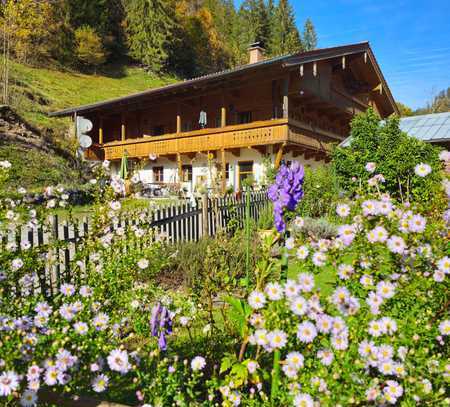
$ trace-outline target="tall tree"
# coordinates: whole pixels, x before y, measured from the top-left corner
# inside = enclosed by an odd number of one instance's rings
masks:
[[[170,50],[174,40],[173,34],[175,27],[175,22],[173,13],[171,8],[167,1],[163,0],[124,0],[124,7],[126,15],[125,20],[125,28],[130,56],[141,62],[150,70],[154,72],[159,72],[167,66]]]
[[[308,51],[316,49],[317,45],[317,36],[314,25],[313,24],[310,18],[308,18],[305,23],[303,33],[303,46],[305,51]]]
[[[288,0],[280,0],[278,5],[275,9],[272,21],[272,26],[271,37],[269,43],[269,53],[273,56],[294,53],[302,51],[303,47],[299,31],[296,26],[294,11]]]
[[[100,37],[93,28],[86,26],[82,26],[75,31],[76,49],[76,55],[78,59],[82,64],[95,69],[106,61],[106,53]]]

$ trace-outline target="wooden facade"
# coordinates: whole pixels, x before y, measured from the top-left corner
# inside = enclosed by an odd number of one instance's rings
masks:
[[[331,144],[344,140],[349,132],[349,123],[354,115],[364,111],[371,105],[383,118],[396,112],[397,108],[368,43],[357,44],[320,50],[267,60],[261,60],[260,48],[251,50],[251,64],[231,70],[209,75],[180,83],[114,100],[58,112],[53,115],[79,114],[89,119],[95,124],[90,134],[94,144],[87,152],[87,158],[97,159],[120,160],[125,153],[129,158],[146,159],[151,155],[159,159],[163,157],[181,163],[181,156],[191,157],[198,153],[211,153],[224,157],[226,151],[238,156],[241,148],[252,148],[262,155],[273,153],[280,160],[287,151],[325,161]]]

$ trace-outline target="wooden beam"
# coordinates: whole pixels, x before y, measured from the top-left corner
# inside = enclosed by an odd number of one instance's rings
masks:
[[[176,121],[176,132],[177,134],[181,133],[181,115],[179,114],[177,114]]]
[[[182,178],[183,174],[182,165],[181,154],[179,153],[177,153],[177,157],[178,173],[178,179],[180,183],[182,182]]]
[[[278,169],[280,165],[282,158],[283,154],[283,150],[286,145],[286,143],[282,143],[281,145],[280,143],[275,160],[274,165],[275,169]]]
[[[121,118],[121,140],[124,141],[126,140],[126,125],[125,120],[126,120],[124,115],[122,113]]]
[[[226,188],[226,166],[225,149],[222,149],[221,152],[221,161],[222,183],[222,194],[225,194]]]
[[[221,108],[221,127],[226,127],[226,108],[227,107],[223,106]]]
[[[103,143],[103,119],[104,118],[100,117],[99,122],[99,144],[102,145]]]
[[[377,92],[379,92],[380,96],[381,95],[383,91],[382,84],[383,83],[379,83],[376,87],[372,89],[372,91]]]

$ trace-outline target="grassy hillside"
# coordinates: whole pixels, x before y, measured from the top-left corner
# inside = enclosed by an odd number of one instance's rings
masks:
[[[73,72],[31,67],[12,62],[11,71],[11,106],[23,119],[38,130],[49,146],[57,146],[57,150],[75,152],[76,142],[71,135],[71,119],[49,118],[47,113],[70,107],[122,96],[174,82],[176,78],[168,76],[158,77],[151,76],[141,68],[118,65],[109,67],[97,75],[90,75]],[[0,160],[6,159],[12,162],[15,169],[9,186],[13,189],[19,185],[32,189],[39,189],[43,186],[60,182],[73,185],[80,182],[80,172],[75,168],[72,161],[60,155],[41,150],[31,143],[17,142],[0,135]]]
[[[102,73],[95,75],[88,75],[75,72],[60,71],[26,66],[16,63],[12,63],[12,83],[13,91],[12,104],[16,109],[27,121],[36,126],[62,129],[64,120],[48,118],[46,113],[73,106],[92,103],[102,100],[118,97],[163,85],[175,81],[176,78],[167,76],[163,77],[157,77],[151,76],[141,68],[119,65],[107,67]]]

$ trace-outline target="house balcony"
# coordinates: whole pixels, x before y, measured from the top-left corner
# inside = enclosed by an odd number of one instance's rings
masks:
[[[242,148],[254,148],[263,154],[268,152],[267,146],[278,146],[277,150],[282,149],[294,151],[325,159],[330,149],[329,143],[341,141],[342,137],[327,130],[316,128],[312,125],[295,120],[286,118],[254,122],[217,128],[207,128],[193,131],[155,136],[147,136],[119,141],[108,142],[102,145],[94,144],[87,153],[87,158],[96,159],[116,160],[120,159],[126,154],[128,158],[148,158],[151,154],[157,156],[173,156],[185,154],[193,154],[202,152],[225,151],[237,152]]]

